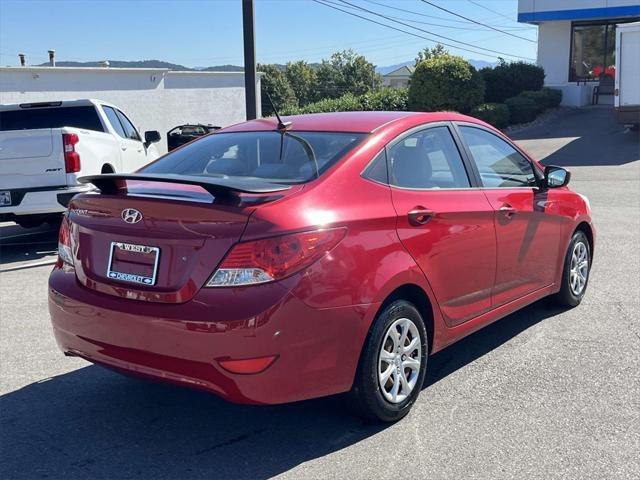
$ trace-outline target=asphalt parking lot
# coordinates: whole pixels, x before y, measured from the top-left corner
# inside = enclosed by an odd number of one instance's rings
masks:
[[[66,358],[57,350],[50,329],[46,303],[46,284],[51,265],[33,266],[51,260],[57,236],[49,225],[31,233],[7,224],[0,225],[0,423],[0,478],[158,478],[327,478],[640,478],[640,143],[637,132],[624,132],[615,124],[610,107],[579,110],[562,110],[553,120],[513,134],[526,150],[545,162],[567,166],[573,173],[571,187],[589,197],[598,231],[594,265],[587,295],[581,306],[566,312],[541,301],[496,323],[432,357],[424,391],[408,418],[391,426],[369,425],[343,412],[339,399],[330,398],[273,407],[250,407],[231,405],[209,394],[130,379],[75,358]]]

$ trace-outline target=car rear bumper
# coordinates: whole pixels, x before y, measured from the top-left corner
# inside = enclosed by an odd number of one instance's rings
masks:
[[[88,190],[88,186],[75,186],[71,187],[50,187],[19,189],[8,189],[11,193],[12,201],[12,205],[0,206],[0,215],[5,216],[9,216],[44,215],[49,214],[61,213],[65,211],[70,200],[76,194]],[[1,186],[0,191],[5,191]]]
[[[365,319],[370,305],[320,309],[310,308],[291,291],[291,285],[271,284],[233,289],[204,289],[189,302],[182,304],[157,304],[113,297],[87,289],[78,283],[73,272],[55,268],[49,280],[49,307],[56,341],[64,352],[131,374],[208,390],[236,403],[269,404],[283,403],[344,392],[351,388],[366,330]],[[222,359],[245,359],[277,355],[275,362],[259,374],[234,374],[223,369],[218,361]]]

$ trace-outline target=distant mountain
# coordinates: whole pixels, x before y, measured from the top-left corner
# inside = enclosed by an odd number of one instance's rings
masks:
[[[168,62],[157,60],[127,61],[113,60],[109,60],[110,67],[119,68],[164,68],[172,70],[193,70],[185,66]],[[56,61],[56,66],[65,67],[99,67],[101,66],[99,61],[80,62],[74,61]],[[39,66],[49,66],[48,62],[37,65]]]
[[[376,72],[381,75],[385,75],[395,70],[404,66],[413,65],[416,61],[407,61],[405,62],[399,63],[387,66],[376,67]],[[494,68],[497,64],[497,62],[489,62],[482,60],[476,60],[472,59],[467,61],[472,65],[478,70],[482,68],[489,67]]]
[[[223,71],[228,72],[243,71],[245,67],[233,65],[226,64],[228,65],[211,66],[209,67],[202,68],[199,70],[206,71]]]
[[[128,61],[114,60],[109,60],[110,67],[117,68],[160,68],[172,70],[189,71],[221,71],[238,72],[243,71],[243,67],[229,64],[205,67],[201,66],[191,68],[178,64],[157,60]],[[71,61],[57,61],[56,65],[62,67],[101,67],[100,62],[96,61],[83,62]],[[382,76],[404,66],[413,65],[415,61],[406,61],[401,63],[385,66],[376,67],[376,72]],[[488,67],[494,68],[498,62],[489,62],[482,60],[474,60],[472,59],[468,62],[477,69]],[[311,68],[318,68],[320,63],[310,63]],[[276,68],[285,69],[285,64],[275,64]],[[49,62],[36,65],[38,66],[48,66]]]
[[[493,68],[499,63],[497,62],[489,62],[482,60],[468,60],[470,64],[474,66],[477,70],[488,67]]]

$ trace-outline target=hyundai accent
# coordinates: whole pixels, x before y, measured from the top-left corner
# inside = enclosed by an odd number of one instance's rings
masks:
[[[502,133],[477,119],[453,113],[345,112],[253,120],[220,130],[176,149],[133,174],[107,174],[80,178],[96,188],[73,197],[59,233],[59,259],[49,279],[49,306],[56,340],[63,352],[129,374],[204,389],[237,403],[276,404],[342,393],[359,414],[381,421],[397,421],[410,410],[423,386],[429,356],[486,325],[546,296],[567,307],[577,306],[585,295],[593,256],[595,235],[587,198],[568,189],[570,173],[561,167],[540,166]]]

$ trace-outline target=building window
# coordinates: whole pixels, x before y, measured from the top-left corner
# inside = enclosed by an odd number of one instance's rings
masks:
[[[626,19],[624,20],[611,20],[604,22],[572,23],[570,70],[569,75],[569,81],[596,81],[605,76],[615,78],[615,32],[616,24],[636,20],[634,19]]]
[[[600,24],[598,25],[572,25],[572,50],[570,76],[570,81],[582,81],[597,80],[606,75],[615,78],[615,24]]]

